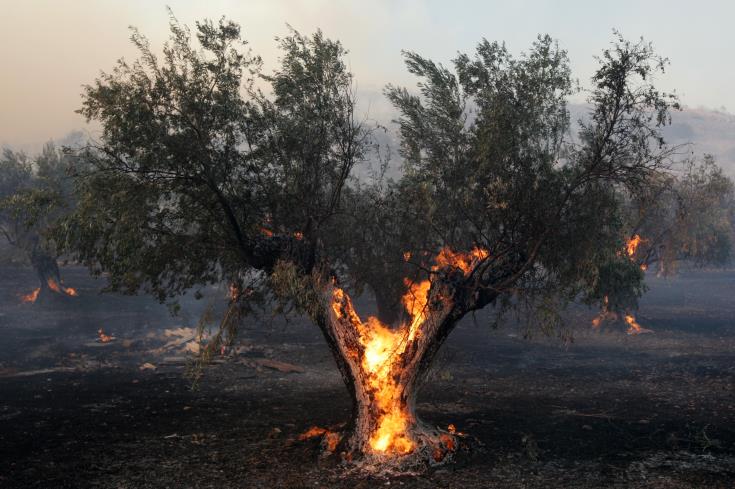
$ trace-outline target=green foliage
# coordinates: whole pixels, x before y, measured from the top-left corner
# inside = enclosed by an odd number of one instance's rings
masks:
[[[603,281],[614,278],[626,281],[634,292],[641,290],[641,273],[612,274],[604,267],[621,247],[626,225],[620,203],[641,191],[647,181],[664,171],[673,153],[663,142],[659,126],[667,123],[669,110],[679,108],[675,96],[656,91],[650,80],[665,67],[666,61],[656,55],[647,42],[630,43],[621,38],[601,56],[589,93],[590,115],[575,138],[572,134],[566,99],[579,91],[571,77],[567,55],[547,36],[542,36],[521,57],[513,57],[503,44],[481,41],[474,55],[459,54],[451,70],[413,53],[405,53],[408,70],[419,78],[417,96],[402,88],[388,86],[386,94],[400,112],[401,153],[405,160],[405,176],[395,187],[405,221],[423,230],[425,249],[433,250],[446,245],[462,249],[480,245],[491,253],[480,268],[479,298],[470,309],[495,301],[501,307],[518,307],[532,302],[539,309],[534,316],[556,322],[548,304],[562,304],[579,296],[596,301]]]
[[[711,156],[706,155],[703,161],[687,160],[680,170],[649,180],[647,187],[621,206],[626,227],[630,236],[637,233],[642,239],[641,244],[632,259],[637,264],[646,268],[655,266],[661,275],[674,274],[680,262],[687,261],[696,266],[723,266],[730,262],[732,256],[733,236],[733,217],[735,210],[735,194],[732,180],[724,174]]]
[[[589,296],[599,302],[603,301],[607,297],[606,310],[615,311],[622,311],[636,308],[638,299],[646,290],[643,281],[644,275],[639,266],[632,262],[625,256],[621,256],[616,260],[612,260],[602,264],[599,268],[598,275],[594,288]]]
[[[62,152],[49,142],[34,160],[22,153],[16,153],[6,148],[0,158],[0,236],[4,237],[10,244],[23,251],[29,257],[36,251],[56,256],[55,244],[50,231],[56,224],[75,204],[72,189],[72,173],[81,163],[73,157]]]
[[[297,312],[304,313],[313,319],[321,312],[321,302],[316,284],[319,280],[318,274],[304,275],[295,264],[279,259],[269,277],[269,285],[274,294],[277,301],[277,310],[284,313],[289,312],[289,307],[295,307]]]
[[[160,60],[140,33],[133,31],[132,40],[140,52],[140,59],[131,64],[122,61],[85,90],[81,115],[99,121],[104,129],[100,144],[87,151],[94,168],[78,180],[79,207],[61,229],[67,248],[97,272],[109,271],[110,288],[131,293],[144,289],[163,301],[214,282],[242,283],[253,268],[271,268],[283,250],[278,246],[301,236],[301,242],[295,245],[306,269],[313,263],[318,248],[342,202],[342,190],[354,164],[360,160],[367,132],[354,120],[351,78],[342,58],[345,52],[339,43],[327,39],[319,32],[308,38],[294,31],[279,42],[283,54],[275,74],[262,75],[260,58],[247,51],[238,26],[228,20],[197,22],[195,35],[171,17],[171,35]],[[274,94],[267,97],[257,85],[258,80],[270,85]],[[265,242],[271,233],[284,238]]]
[[[462,251],[481,246],[490,253],[465,282],[455,284],[456,317],[494,302],[501,308],[532,304],[541,323],[556,324],[560,307],[579,296],[591,302],[620,290],[621,303],[632,303],[642,290],[642,275],[636,264],[619,254],[631,230],[629,204],[646,200],[653,181],[667,188],[673,183],[668,168],[673,153],[660,134],[678,104],[674,96],[658,91],[651,82],[667,65],[647,43],[619,39],[601,55],[588,96],[590,114],[573,136],[566,99],[581,91],[571,77],[567,55],[549,36],[541,36],[524,55],[512,56],[504,45],[483,40],[472,55],[459,54],[449,69],[415,53],[405,53],[407,69],[418,78],[417,93],[389,84],[385,94],[397,109],[404,171],[399,181],[356,182],[350,174],[369,152],[372,132],[356,119],[352,76],[344,63],[345,49],[319,32],[307,37],[294,31],[278,41],[282,54],[275,72],[263,75],[261,59],[249,52],[237,25],[226,20],[198,22],[194,34],[171,17],[171,36],[160,59],[136,30],[131,37],[141,57],[130,65],[125,60],[85,89],[81,114],[103,126],[101,141],[84,155],[93,166],[77,180],[78,205],[59,232],[67,249],[96,270],[109,272],[111,288],[128,292],[149,291],[163,301],[208,284],[226,282],[240,292],[232,302],[254,307],[274,301],[318,317],[316,287],[328,275],[360,292],[367,284],[387,307],[395,307],[405,280],[430,274],[431,259],[442,246]],[[679,249],[711,261],[724,255],[727,217],[722,213],[711,226],[700,220],[686,232],[695,239]],[[676,195],[685,195],[689,187],[727,187],[711,172],[683,183]],[[706,213],[712,203],[702,201],[700,206],[687,206],[691,215]]]

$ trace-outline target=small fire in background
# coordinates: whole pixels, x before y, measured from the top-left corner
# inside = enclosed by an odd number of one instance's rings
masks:
[[[69,287],[65,287],[57,283],[52,277],[47,280],[48,287],[53,291],[57,293],[64,294],[74,297],[78,295],[76,289]]]
[[[70,287],[65,287],[67,288],[63,288],[66,294],[70,296],[74,297],[78,296],[78,292],[74,288]]]
[[[21,301],[24,303],[33,303],[37,300],[40,293],[40,288],[35,288],[31,293],[21,296]]]
[[[317,437],[322,437],[324,445],[329,452],[334,452],[341,439],[341,435],[337,432],[328,429],[315,426],[312,426],[310,429],[298,436],[298,440],[303,441]]]
[[[629,257],[631,258],[635,255],[637,250],[640,245],[646,241],[640,237],[640,235],[636,234],[629,239],[626,245],[626,250]]]
[[[609,300],[607,295],[603,297],[603,302],[600,314],[592,320],[592,326],[596,329],[600,327],[602,323],[608,320],[614,321],[618,319],[618,315],[614,312],[609,310]]]
[[[633,261],[636,254],[640,245],[645,243],[649,240],[643,238],[642,239],[640,235],[636,234],[631,238],[629,239],[626,245],[626,250],[628,257]],[[640,264],[640,269],[645,272],[648,268],[648,264],[644,262]]]
[[[617,320],[619,317],[617,313],[609,310],[609,305],[608,296],[604,296],[600,314],[592,320],[592,325],[595,329],[599,328],[602,323],[607,320]],[[647,333],[653,333],[653,330],[647,329],[640,326],[634,315],[630,313],[626,313],[623,317],[628,326],[627,335],[635,335]],[[632,262],[640,245],[648,241],[636,233],[626,243],[626,253]],[[641,270],[646,271],[648,266],[645,262],[639,265]]]
[[[73,297],[79,296],[77,290],[71,287],[66,287],[57,283],[53,278],[47,279],[47,284],[50,290],[56,293]],[[35,303],[38,299],[40,295],[41,287],[35,289],[31,292],[27,294],[21,296],[21,301],[24,303]]]
[[[115,338],[114,336],[108,335],[106,334],[102,328],[99,328],[97,334],[98,332],[98,341],[102,343],[108,343],[114,340]]]
[[[625,315],[625,320],[629,327],[627,331],[627,335],[635,335],[649,333],[653,333],[653,330],[648,329],[641,327],[634,316],[630,314]]]

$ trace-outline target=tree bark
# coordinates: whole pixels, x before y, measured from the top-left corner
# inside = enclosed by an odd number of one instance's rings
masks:
[[[456,436],[448,431],[430,427],[419,420],[415,412],[416,394],[434,357],[444,340],[462,316],[458,312],[462,307],[453,300],[453,288],[438,281],[431,285],[424,309],[419,316],[397,328],[391,328],[372,318],[363,321],[357,314],[348,295],[331,282],[318,288],[323,302],[319,316],[315,318],[326,338],[353,401],[352,417],[336,450],[346,459],[376,461],[384,469],[388,466],[410,466],[419,463],[439,463],[449,459],[457,446]]]

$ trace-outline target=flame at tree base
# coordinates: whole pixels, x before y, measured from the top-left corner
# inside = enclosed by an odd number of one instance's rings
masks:
[[[342,348],[341,355],[348,367],[356,410],[351,430],[343,436],[341,456],[350,461],[355,455],[368,464],[372,461],[382,467],[408,466],[422,460],[434,464],[445,463],[458,448],[458,434],[453,427],[448,431],[435,429],[420,422],[415,415],[415,395],[424,365],[422,360],[427,351],[435,352],[441,342],[436,340],[437,329],[447,317],[453,306],[451,291],[439,281],[435,283],[429,280],[414,282],[405,280],[406,292],[401,300],[407,317],[397,328],[391,328],[373,316],[362,321],[355,311],[347,293],[338,287],[332,285],[329,300],[330,320],[337,338],[335,342]],[[432,272],[468,277],[478,262],[489,256],[486,251],[476,248],[466,253],[457,253],[445,248],[436,257]]]
[[[615,312],[608,310],[608,297],[604,296],[603,305],[600,314],[592,320],[592,328],[597,329],[606,321],[619,321],[619,315]],[[636,335],[641,334],[654,333],[654,331],[650,329],[644,328],[638,323],[634,315],[630,313],[625,313],[623,318],[628,327],[626,333],[629,335]]]
[[[59,284],[54,278],[48,278],[46,281],[47,288],[52,292],[65,296],[74,297],[78,296],[77,290],[71,287],[66,287],[62,284]],[[40,286],[31,292],[20,297],[22,303],[34,303],[39,299],[42,289]]]

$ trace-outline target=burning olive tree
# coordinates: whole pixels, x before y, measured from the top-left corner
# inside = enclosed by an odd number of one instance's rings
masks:
[[[74,164],[73,160],[49,142],[35,159],[28,158],[25,154],[6,149],[0,158],[0,236],[4,237],[9,244],[23,253],[36,271],[39,281],[39,287],[21,298],[26,302],[34,302],[40,298],[52,295],[76,296],[76,290],[63,284],[57,260],[58,256],[50,231],[58,220],[73,206],[70,179],[67,173]]]
[[[686,262],[694,266],[724,266],[730,262],[735,231],[735,194],[732,180],[726,176],[710,155],[706,155],[702,161],[685,160],[675,172],[653,175],[634,196],[621,196],[623,229],[628,238],[625,246],[600,267],[600,278],[588,300],[602,302],[602,313],[593,320],[593,326],[598,327],[606,320],[626,320],[629,334],[652,331],[641,327],[635,319],[634,311],[643,292],[636,280],[629,280],[627,276],[640,275],[655,266],[658,276],[669,276],[675,273],[680,263]]]
[[[318,32],[309,37],[293,32],[278,41],[282,55],[273,74],[263,74],[261,60],[247,50],[237,25],[226,20],[197,23],[194,33],[171,18],[171,38],[159,56],[136,30],[131,37],[142,56],[132,64],[123,61],[85,89],[82,114],[103,127],[99,143],[87,152],[93,168],[78,180],[79,205],[60,230],[68,249],[97,272],[107,271],[112,289],[133,292],[143,290],[165,300],[212,283],[230,283],[231,301],[221,326],[230,329],[254,301],[278,300],[306,313],[322,331],[353,400],[353,416],[343,432],[325,435],[325,447],[345,459],[383,467],[446,462],[457,445],[456,434],[421,424],[414,410],[417,390],[442,343],[466,314],[487,306],[504,308],[528,303],[537,317],[553,323],[563,303],[594,287],[598,265],[620,246],[620,192],[634,194],[642,182],[663,170],[670,153],[659,132],[676,100],[652,87],[649,79],[666,64],[644,43],[617,42],[602,55],[590,89],[591,118],[572,139],[566,99],[575,92],[566,55],[549,37],[540,37],[527,53],[515,59],[502,45],[483,41],[474,55],[459,55],[451,70],[413,53],[405,53],[408,70],[420,79],[418,94],[390,85],[385,92],[398,111],[404,173],[398,181],[367,187],[351,178],[353,168],[366,159],[372,132],[356,117],[351,75],[344,64],[344,47]],[[386,295],[380,317],[361,317],[352,304],[349,285],[366,285]]]
[[[705,155],[702,161],[690,160],[685,162],[682,171],[653,180],[646,190],[626,205],[631,236],[637,236],[635,247],[630,254],[636,264],[645,270],[656,265],[658,275],[672,275],[680,262],[688,261],[696,266],[723,266],[730,261],[732,254],[735,207],[735,192],[732,180],[724,174],[711,155]]]

